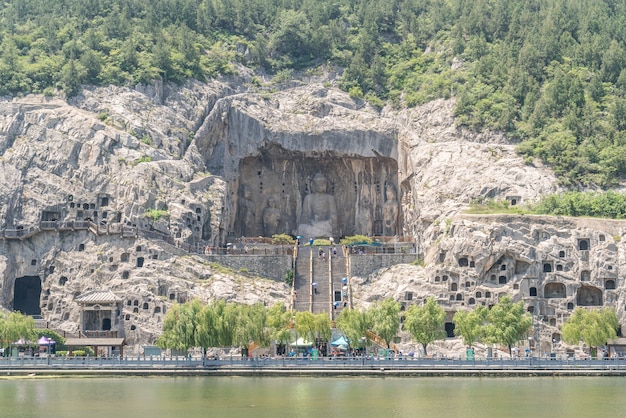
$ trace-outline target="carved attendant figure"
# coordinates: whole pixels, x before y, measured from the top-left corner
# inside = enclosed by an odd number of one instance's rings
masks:
[[[366,235],[370,235],[372,230],[372,206],[369,198],[366,196],[361,199],[359,206],[359,210],[357,219],[356,226],[357,233]]]
[[[311,193],[306,196],[303,201],[300,223],[298,227],[298,235],[317,237],[325,237],[337,235],[337,212],[335,198],[326,192],[327,184],[326,179],[323,174],[317,173],[312,180],[311,189]]]
[[[383,206],[383,235],[388,236],[394,236],[398,234],[398,226],[399,204],[395,187],[393,185],[389,184],[386,189],[386,200]]]
[[[279,227],[281,216],[281,212],[276,206],[276,202],[274,197],[269,197],[267,203],[267,207],[263,210],[262,221],[263,219],[264,233],[266,237],[271,237],[279,232]]]
[[[241,232],[242,236],[252,236],[256,235],[254,232],[256,225],[256,211],[251,196],[251,192],[248,186],[244,185],[242,188],[242,197],[239,202],[239,208],[240,214],[239,219],[241,222]]]

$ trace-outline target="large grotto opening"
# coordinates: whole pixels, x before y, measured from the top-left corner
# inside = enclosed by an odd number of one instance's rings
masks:
[[[15,279],[13,309],[27,315],[40,315],[41,313],[40,303],[41,287],[41,279],[37,276],[26,276]]]
[[[337,237],[357,234],[381,236],[401,235],[401,224],[400,203],[402,193],[398,179],[398,167],[395,159],[384,157],[367,158],[330,155],[311,157],[295,152],[282,150],[265,150],[262,156],[246,158],[240,162],[238,188],[232,192],[236,199],[236,213],[231,225],[235,236],[271,236],[279,233],[322,236],[322,231]],[[323,213],[317,220],[321,226],[325,220],[329,222],[326,228],[313,229],[311,233],[303,229],[303,225],[314,226],[314,221],[308,218],[307,210]]]

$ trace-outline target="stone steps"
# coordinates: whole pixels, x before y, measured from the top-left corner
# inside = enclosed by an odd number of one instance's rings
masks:
[[[294,305],[295,311],[310,311],[315,314],[324,313],[329,313],[333,321],[343,309],[342,286],[342,280],[346,275],[346,259],[340,250],[336,255],[332,255],[332,247],[322,247],[326,258],[320,258],[318,247],[310,248],[302,247],[298,253],[296,264],[295,281],[294,285],[297,292],[297,298]],[[312,283],[317,283],[317,293],[313,292]],[[340,302],[336,308],[332,304],[336,301]]]

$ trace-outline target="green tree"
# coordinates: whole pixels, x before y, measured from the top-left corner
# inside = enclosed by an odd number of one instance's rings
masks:
[[[372,321],[370,313],[366,310],[344,309],[341,312],[336,322],[337,327],[341,330],[351,347],[366,348],[370,343],[369,331],[372,329]]]
[[[268,314],[267,325],[269,329],[271,339],[275,341],[280,345],[285,346],[290,342],[291,336],[291,331],[290,326],[292,317],[290,312],[288,312],[284,304],[278,303],[271,306],[268,310]]]
[[[391,343],[398,333],[400,322],[400,303],[396,302],[393,298],[388,298],[375,304],[369,310],[373,326],[372,327],[372,332],[382,339],[390,349]]]
[[[185,351],[191,348],[203,346],[204,340],[200,333],[204,330],[200,326],[200,312],[204,309],[198,300],[194,300],[184,304],[176,304],[169,309],[163,321],[163,332],[156,342],[160,347]]]
[[[241,304],[237,304],[239,311],[239,318],[237,321],[237,331],[236,335],[238,336],[237,342],[239,346],[247,346],[252,341],[261,346],[269,346],[269,330],[267,327],[267,310],[262,303],[257,303],[252,305]]]
[[[569,344],[578,344],[582,340],[588,347],[597,347],[603,345],[617,337],[616,330],[619,326],[619,322],[614,308],[607,307],[600,309],[588,310],[578,307],[561,328],[563,341]]]
[[[330,338],[331,334],[331,323],[327,313],[314,314],[310,312],[302,311],[300,312],[296,312],[295,321],[295,330],[296,334],[311,342],[315,342],[318,338],[324,340]]]
[[[488,309],[482,305],[471,311],[457,311],[453,317],[453,321],[455,325],[455,335],[460,336],[463,340],[465,345],[472,346],[474,342],[479,341],[483,333],[483,326],[487,315]]]
[[[498,303],[487,313],[487,324],[484,329],[485,333],[485,341],[492,343],[502,344],[508,347],[510,355],[512,345],[524,338],[528,331],[532,325],[532,319],[529,313],[524,310],[524,304],[522,300],[514,304],[508,295],[501,298]]]
[[[280,13],[274,33],[270,41],[271,48],[279,54],[283,54],[295,60],[305,60],[310,58],[311,50],[310,42],[312,37],[312,33],[310,23],[305,13],[288,9]]]
[[[421,306],[415,305],[411,305],[407,311],[404,323],[404,329],[408,331],[418,343],[422,345],[425,355],[427,355],[427,345],[434,341],[445,338],[446,334],[444,329],[445,317],[445,313],[444,309],[440,307],[435,298],[431,296],[426,299],[425,303]]]
[[[6,313],[0,312],[0,343],[5,347],[21,339],[30,341],[34,341],[37,336],[34,319],[30,316],[24,315],[19,312],[12,312]]]
[[[63,66],[61,84],[65,93],[67,97],[71,97],[77,95],[80,91],[82,79],[81,72],[82,74],[82,65],[76,60],[74,58],[73,51],[70,59],[67,64]]]
[[[276,234],[272,236],[272,244],[275,245],[292,245],[295,241],[290,235],[284,234]]]

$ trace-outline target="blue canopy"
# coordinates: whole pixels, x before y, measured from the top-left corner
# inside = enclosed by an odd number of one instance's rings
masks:
[[[346,346],[346,348],[349,344],[343,335],[336,340],[332,342],[331,341],[331,346]]]

